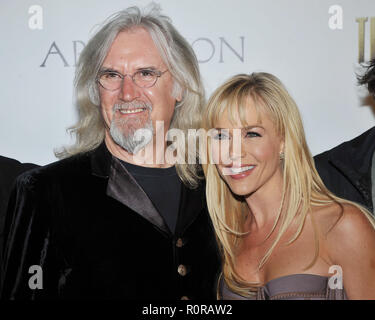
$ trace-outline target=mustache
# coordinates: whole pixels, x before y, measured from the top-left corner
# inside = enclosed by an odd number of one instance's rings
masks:
[[[134,101],[130,102],[127,102],[116,104],[113,106],[113,112],[120,110],[135,109],[140,108],[144,108],[147,110],[152,111],[152,107],[151,103],[139,101]]]

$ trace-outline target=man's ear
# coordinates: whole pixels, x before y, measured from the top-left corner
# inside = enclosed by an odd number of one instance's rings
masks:
[[[181,102],[182,98],[182,91],[181,89],[176,98],[177,103],[178,102]]]
[[[183,90],[180,85],[176,82],[175,82],[173,86],[173,89],[172,94],[174,98],[175,98],[177,103],[180,102],[181,102],[183,94]]]

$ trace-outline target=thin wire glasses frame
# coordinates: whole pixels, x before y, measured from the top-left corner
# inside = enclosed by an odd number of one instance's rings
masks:
[[[132,74],[122,74],[114,70],[104,70],[98,73],[96,80],[104,89],[111,91],[117,90],[122,87],[125,77],[128,76],[130,77],[135,85],[141,88],[149,88],[155,85],[159,77],[160,77],[169,70],[162,71],[150,69],[141,69]]]

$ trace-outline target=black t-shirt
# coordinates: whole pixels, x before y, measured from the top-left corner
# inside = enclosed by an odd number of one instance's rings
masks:
[[[172,233],[175,231],[179,208],[181,187],[181,181],[178,176],[175,167],[165,168],[156,168],[144,167],[132,164],[122,161],[127,169],[136,180],[148,196],[160,214],[161,214]]]

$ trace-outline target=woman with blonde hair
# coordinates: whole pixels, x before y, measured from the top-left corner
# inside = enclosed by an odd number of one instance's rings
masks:
[[[206,178],[206,192],[208,208],[222,252],[223,268],[218,287],[218,296],[222,299],[375,299],[375,223],[369,212],[357,204],[337,197],[325,187],[316,170],[306,142],[302,121],[297,106],[279,79],[269,73],[254,73],[250,75],[236,75],[217,89],[210,98],[204,114],[203,127],[210,132],[207,147],[207,158],[203,167]]]

